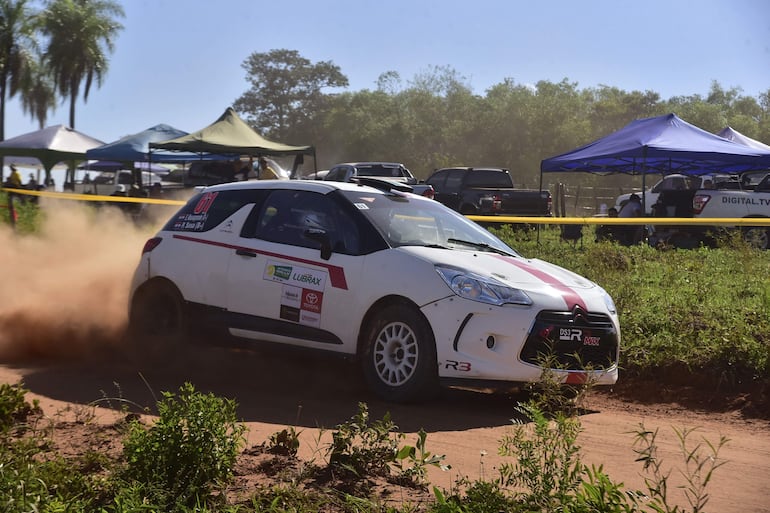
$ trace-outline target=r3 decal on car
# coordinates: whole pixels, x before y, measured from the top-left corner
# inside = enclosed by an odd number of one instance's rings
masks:
[[[460,372],[469,372],[471,369],[471,362],[466,362],[450,360],[446,360],[442,365],[443,368],[447,370],[452,370]]]

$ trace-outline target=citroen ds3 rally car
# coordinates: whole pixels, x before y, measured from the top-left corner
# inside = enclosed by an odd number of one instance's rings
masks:
[[[356,356],[368,386],[386,401],[409,401],[429,398],[441,384],[517,384],[539,380],[546,360],[563,383],[581,383],[589,378],[598,385],[617,382],[620,329],[614,302],[598,284],[544,261],[524,258],[488,231],[438,202],[410,193],[406,185],[363,178],[360,183],[320,181],[255,181],[231,183],[204,188],[187,202],[144,247],[133,278],[129,306],[129,325],[134,335],[149,344],[184,344],[193,334],[251,344],[275,343]]]

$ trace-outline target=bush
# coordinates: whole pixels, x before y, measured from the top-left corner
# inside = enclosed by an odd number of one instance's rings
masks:
[[[180,389],[178,397],[168,392],[163,392],[163,399],[158,403],[159,417],[153,426],[148,429],[138,421],[133,421],[123,448],[127,464],[122,476],[127,482],[136,482],[147,487],[146,492],[153,500],[168,509],[180,505],[191,507],[200,501],[208,500],[215,485],[226,483],[232,476],[232,470],[244,440],[245,426],[236,423],[236,405],[234,401],[196,392],[192,384],[186,383]]]

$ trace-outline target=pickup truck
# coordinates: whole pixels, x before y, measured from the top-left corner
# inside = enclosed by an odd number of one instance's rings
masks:
[[[654,206],[653,213],[655,217],[731,218],[770,218],[770,170],[745,172],[740,176],[728,181],[715,182],[712,187],[692,190],[663,191]],[[702,244],[712,244],[712,235],[731,228],[724,226],[662,226],[655,229],[656,241],[679,247],[692,247]],[[762,249],[770,249],[770,227],[765,226],[747,227],[742,228],[744,239],[755,247]]]
[[[453,167],[436,170],[426,181],[435,191],[434,199],[464,215],[507,216],[552,216],[552,200],[550,192],[546,190],[537,190],[515,189],[509,170],[502,168]]]
[[[652,215],[653,207],[657,202],[662,191],[666,191],[695,190],[703,188],[710,183],[715,187],[724,182],[730,182],[736,178],[726,174],[711,174],[699,176],[691,176],[679,174],[671,174],[662,178],[651,187],[642,192],[636,192],[637,195],[643,196],[642,200],[645,210],[645,215]],[[627,193],[619,196],[616,200],[615,207],[617,211],[621,210],[623,206],[627,203],[632,193]]]
[[[384,178],[403,183],[410,186],[414,194],[422,195],[430,198],[434,197],[434,188],[424,183],[420,183],[413,175],[406,166],[400,163],[390,162],[352,162],[337,164],[330,168],[322,179],[327,181],[350,182],[357,176]]]

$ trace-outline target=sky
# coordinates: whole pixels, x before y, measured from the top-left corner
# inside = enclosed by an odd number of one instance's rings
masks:
[[[770,88],[770,3],[766,0],[646,0],[638,3],[619,0],[472,0],[290,0],[122,0],[126,16],[102,84],[92,87],[87,102],[80,98],[76,105],[75,129],[108,143],[163,122],[190,133],[212,123],[250,87],[242,64],[250,54],[279,49],[295,50],[313,63],[331,60],[349,80],[347,91],[375,90],[378,77],[386,71],[397,71],[405,85],[416,76],[438,66],[454,69],[477,94],[483,95],[488,88],[509,78],[518,84],[568,80],[581,89],[605,85],[628,91],[655,91],[665,100],[675,96],[707,95],[714,80],[726,89],[739,87],[745,95],[756,97]],[[4,131],[7,139],[38,129],[38,123],[22,112],[17,98],[8,100]],[[61,103],[45,125],[69,125],[69,104]]]

